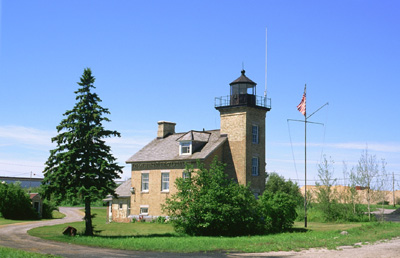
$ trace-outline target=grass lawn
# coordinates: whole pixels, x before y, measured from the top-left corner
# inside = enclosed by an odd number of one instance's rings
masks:
[[[352,245],[356,243],[371,243],[380,240],[400,236],[400,223],[347,223],[343,224],[310,222],[306,231],[301,222],[296,222],[293,232],[271,235],[234,237],[193,237],[176,233],[170,224],[143,223],[139,222],[133,223],[105,223],[106,209],[92,209],[97,215],[93,222],[95,229],[100,231],[95,237],[78,236],[74,237],[66,237],[60,233],[68,224],[43,227],[30,230],[28,234],[42,238],[77,244],[132,250],[139,250],[171,252],[207,252],[211,251],[224,252],[258,252],[299,250],[303,249],[323,247],[333,249],[345,245]],[[84,222],[68,223],[82,233],[84,229]],[[347,230],[349,235],[340,235],[341,230]]]
[[[3,225],[18,223],[25,222],[28,220],[15,220],[5,219],[2,217],[0,217],[0,226]]]
[[[400,206],[398,205],[397,204],[394,208],[393,205],[383,205],[373,204],[370,206],[372,211],[377,211],[375,210],[383,208],[386,209],[398,209]],[[367,207],[367,205],[364,206]]]
[[[56,210],[54,210],[53,212],[52,210],[52,215],[53,219],[60,219],[65,217],[65,214],[62,213]]]
[[[41,254],[30,252],[20,250],[6,247],[1,247],[0,245],[0,257],[3,258],[41,258],[60,257],[58,256],[57,256]]]
[[[27,222],[34,221],[32,220],[16,220],[6,219],[2,217],[0,217],[0,226],[3,225],[18,223]],[[53,211],[52,214],[54,219],[60,219],[66,216],[64,215],[66,214],[61,213],[58,211]],[[2,257],[1,255],[0,257]]]

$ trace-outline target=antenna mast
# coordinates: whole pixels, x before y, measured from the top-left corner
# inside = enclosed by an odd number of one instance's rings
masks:
[[[267,92],[267,26],[266,28],[266,45],[265,60],[265,85],[264,98],[266,98]]]

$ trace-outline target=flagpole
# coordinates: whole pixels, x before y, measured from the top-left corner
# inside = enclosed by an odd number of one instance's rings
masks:
[[[320,110],[325,106],[330,104],[328,102],[319,108],[310,115],[307,117],[306,106],[306,85],[305,83],[304,91],[302,99],[300,103],[297,107],[298,111],[302,113],[304,116],[305,136],[305,143],[304,147],[305,151],[305,174],[304,195],[304,199],[305,223],[305,227],[307,227],[307,123],[310,123],[323,125],[325,124],[313,122],[306,121],[309,118]],[[292,121],[303,122],[303,120],[298,120],[288,119],[288,121]]]
[[[304,115],[305,119],[304,121],[305,127],[305,196],[304,200],[305,214],[305,228],[307,228],[307,144],[306,146],[307,140],[307,121],[306,104],[305,106],[305,111]],[[306,94],[306,83],[305,85],[304,94]]]

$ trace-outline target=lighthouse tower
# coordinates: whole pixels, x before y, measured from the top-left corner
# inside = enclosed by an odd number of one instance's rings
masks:
[[[223,160],[227,165],[226,171],[228,175],[236,179],[238,183],[246,185],[250,184],[250,188],[256,196],[261,195],[265,188],[265,165],[266,167],[265,152],[266,131],[265,122],[266,114],[271,108],[268,100],[263,96],[256,96],[256,83],[247,77],[243,69],[239,78],[230,83],[230,92],[229,96],[221,97],[217,97],[215,103],[215,108],[220,112],[221,134],[226,134],[228,139]]]

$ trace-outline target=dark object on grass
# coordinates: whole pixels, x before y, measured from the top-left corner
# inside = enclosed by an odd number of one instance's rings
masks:
[[[71,236],[75,236],[77,232],[77,229],[73,227],[69,226],[63,230],[63,234],[66,235]]]

